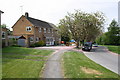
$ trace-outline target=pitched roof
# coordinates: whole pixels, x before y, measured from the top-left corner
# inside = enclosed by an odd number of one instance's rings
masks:
[[[31,23],[37,27],[38,27],[51,28],[53,28],[50,24],[44,21],[33,18],[29,17],[26,18],[31,22]]]
[[[59,30],[58,27],[57,28],[54,24],[50,23],[48,24],[51,25],[55,30]]]

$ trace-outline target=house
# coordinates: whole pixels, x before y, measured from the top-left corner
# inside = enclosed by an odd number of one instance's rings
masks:
[[[30,17],[29,16],[29,15],[26,11],[25,16],[23,14],[16,23],[12,26],[13,30],[13,35],[17,37],[16,38],[20,39],[18,42],[19,45],[29,47],[30,45],[35,43],[41,41],[41,40],[45,42],[46,45],[52,45],[59,44],[60,40],[60,37],[58,35],[58,31],[53,24],[40,20]]]
[[[10,29],[8,29],[4,27],[3,27],[1,31],[2,31],[2,47],[8,46],[8,30]]]

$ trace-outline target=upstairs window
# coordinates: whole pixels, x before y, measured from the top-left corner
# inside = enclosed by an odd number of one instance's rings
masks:
[[[31,26],[27,26],[29,27],[26,27],[26,31],[32,31],[32,27]]]
[[[46,33],[46,28],[44,28],[44,33]]]
[[[39,28],[39,32],[42,32],[42,28]]]
[[[51,29],[52,34],[53,33],[53,29]]]
[[[48,33],[50,33],[50,29],[48,27]]]

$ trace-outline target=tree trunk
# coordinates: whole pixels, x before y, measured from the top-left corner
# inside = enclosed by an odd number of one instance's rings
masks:
[[[79,48],[79,41],[77,41],[76,49],[77,48]]]

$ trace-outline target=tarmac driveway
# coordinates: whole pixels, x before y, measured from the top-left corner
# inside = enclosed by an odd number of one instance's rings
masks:
[[[90,52],[85,52],[84,50],[84,54],[89,58],[95,62],[101,65],[114,72],[118,74],[119,73],[120,75],[120,69],[117,67],[120,67],[120,55],[119,55],[115,53],[113,53],[107,50],[107,48],[102,46],[98,46],[100,47],[93,48]]]

